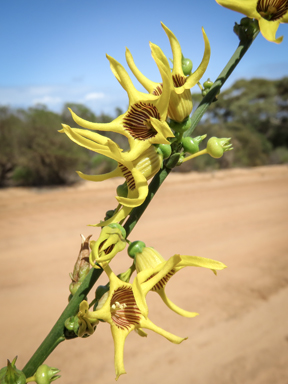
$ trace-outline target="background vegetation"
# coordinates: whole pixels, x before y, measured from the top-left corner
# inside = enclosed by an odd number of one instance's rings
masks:
[[[14,110],[8,107],[0,107],[0,186],[19,185],[41,186],[71,183],[79,180],[75,170],[93,174],[107,172],[114,168],[114,161],[78,146],[69,140],[65,135],[57,133],[63,123],[75,127],[76,125],[72,119],[67,107],[72,108],[75,113],[87,120],[94,122],[108,122],[124,112],[117,108],[114,116],[102,114],[96,115],[84,105],[71,103],[65,103],[61,115],[50,111],[42,104],[27,110],[20,109]],[[274,81],[261,79],[245,80],[239,80],[230,88],[219,95],[217,102],[213,103],[202,121],[195,130],[194,136],[208,134],[208,138],[212,136],[223,137],[231,137],[235,150],[227,152],[221,159],[215,160],[208,156],[202,156],[192,161],[187,162],[174,170],[184,172],[193,170],[202,171],[223,168],[256,166],[270,164],[279,164],[288,163],[288,77]],[[112,138],[124,149],[128,149],[127,140],[122,136],[116,134],[101,132]],[[198,105],[202,98],[200,94],[193,94],[194,108]],[[201,147],[205,148],[205,140]]]

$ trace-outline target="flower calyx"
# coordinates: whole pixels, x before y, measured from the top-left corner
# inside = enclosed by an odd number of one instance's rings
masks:
[[[18,356],[16,356],[11,362],[7,358],[7,366],[0,369],[0,383],[3,384],[26,384],[26,377],[24,373],[20,370],[16,368],[16,363]]]
[[[240,24],[239,24],[235,22],[235,24],[233,28],[234,33],[238,36],[240,41],[251,40],[255,34],[259,31],[259,25],[257,20],[255,19],[251,19],[247,17],[241,19]]]
[[[51,367],[45,364],[43,364],[39,366],[34,376],[33,375],[34,381],[38,384],[49,384],[54,381],[61,377],[61,376],[57,374],[61,371],[60,370],[56,368]]]
[[[220,158],[223,156],[224,152],[229,151],[233,149],[232,144],[230,144],[230,142],[231,138],[221,138],[213,137],[208,140],[208,141],[206,150],[209,155],[214,158]]]

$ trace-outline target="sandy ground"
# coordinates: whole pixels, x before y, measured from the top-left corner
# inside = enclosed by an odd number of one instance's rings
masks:
[[[169,310],[154,292],[147,295],[150,319],[162,328],[188,339],[180,345],[174,345],[155,333],[148,331],[148,338],[141,338],[134,332],[127,337],[125,348],[125,365],[127,373],[118,380],[123,384],[137,383],[226,384],[288,384],[288,166],[274,166],[243,170],[239,169],[202,174],[171,174],[129,238],[133,241],[142,239],[148,246],[153,246],[167,258],[176,253],[209,257],[223,262],[229,267],[215,277],[211,271],[198,268],[186,268],[172,278],[167,287],[168,297],[181,307],[201,314],[193,319],[182,318]],[[7,358],[11,359],[18,354],[18,368],[23,367],[58,317],[67,302],[69,279],[68,275],[78,254],[81,233],[97,238],[99,230],[88,226],[100,220],[106,211],[115,207],[114,190],[119,182],[115,180],[99,184],[87,183],[72,187],[40,190],[23,188],[0,190],[0,289],[1,326],[0,365],[4,366]],[[95,334],[87,339],[79,339],[62,343],[46,362],[61,369],[62,378],[58,381],[67,384],[114,383],[113,344],[109,326],[104,323],[99,325]],[[131,260],[123,251],[111,264],[115,272],[120,273],[128,267]],[[102,275],[99,283],[106,283],[107,279]]]

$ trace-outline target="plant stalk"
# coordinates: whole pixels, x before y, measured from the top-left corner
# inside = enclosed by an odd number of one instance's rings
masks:
[[[102,269],[97,269],[92,268],[83,282],[47,336],[23,369],[24,374],[28,377],[33,376],[37,369],[60,343],[65,340],[64,331],[64,324],[66,319],[77,314],[81,301],[85,299],[103,271]],[[192,122],[191,128],[185,132],[184,136],[189,136],[193,131],[206,111],[210,104],[214,101],[215,97],[227,79],[238,64],[256,37],[259,32],[256,32],[252,39],[241,42],[231,58],[211,88],[209,92],[203,99],[194,113],[191,118]],[[154,177],[149,185],[149,191],[146,199],[142,205],[133,209],[129,217],[124,226],[128,237],[144,212],[160,187],[172,169],[167,167],[166,162],[163,167]]]

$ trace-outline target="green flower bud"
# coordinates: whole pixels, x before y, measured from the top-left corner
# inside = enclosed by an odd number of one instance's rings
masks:
[[[199,150],[199,144],[205,139],[207,135],[204,135],[193,138],[189,137],[182,138],[182,143],[184,151],[189,153],[192,154],[197,153]]]
[[[59,369],[50,367],[48,365],[44,364],[39,366],[34,376],[37,384],[50,384],[51,382],[56,380],[62,376],[56,374],[60,372],[60,370]]]
[[[117,187],[117,194],[118,196],[126,198],[128,194],[128,188],[126,180],[125,182]]]
[[[206,89],[210,89],[212,87],[213,83],[210,79],[209,77],[208,80],[203,83],[203,87]]]
[[[134,241],[129,244],[128,250],[128,254],[131,258],[135,258],[135,257],[137,254],[142,252],[142,251],[146,246],[144,242],[140,241]]]
[[[13,359],[12,364],[8,359],[7,362],[7,367],[2,368],[0,371],[0,383],[3,384],[26,384],[26,377],[24,373],[20,370],[16,368],[15,364],[17,359],[17,356]]]
[[[230,142],[231,138],[221,138],[213,137],[208,140],[208,141],[206,150],[209,155],[214,158],[221,158],[224,152],[233,149],[232,144],[230,144]]]
[[[189,116],[181,122],[177,122],[171,119],[169,124],[171,129],[179,133],[183,133],[188,130],[191,126],[191,122],[192,123],[190,118]]]
[[[189,76],[191,74],[193,66],[193,64],[191,60],[187,58],[184,58],[182,54],[182,69],[185,76]]]
[[[159,144],[157,149],[157,153],[159,150],[161,154],[163,158],[163,159],[167,159],[171,154],[172,152],[171,145],[169,144]]]

